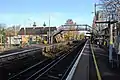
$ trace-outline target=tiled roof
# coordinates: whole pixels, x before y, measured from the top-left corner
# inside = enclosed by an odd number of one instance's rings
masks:
[[[25,29],[26,31],[26,35],[34,35],[47,34],[48,30],[49,32],[49,27],[44,27],[46,28],[42,27],[38,27],[34,28],[30,27],[28,27]],[[23,29],[22,27],[18,33],[18,35],[24,35],[24,27]],[[50,31],[54,31],[58,29],[55,27],[50,27]]]

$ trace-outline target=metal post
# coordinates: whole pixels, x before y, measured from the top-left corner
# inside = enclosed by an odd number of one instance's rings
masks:
[[[50,40],[50,14],[49,17],[49,45],[51,43]]]
[[[112,35],[113,31],[113,26],[110,25],[110,23],[109,21],[108,27],[110,27],[110,39],[109,52],[109,62],[113,61],[112,60],[112,54],[113,42],[113,33]]]
[[[37,39],[37,34],[36,37],[36,44],[38,44]]]
[[[6,39],[5,32],[3,32],[3,36],[4,44],[4,49],[5,47]]]
[[[95,2],[94,7],[95,11],[94,9],[95,12],[95,18],[96,16],[96,8],[97,4]]]
[[[53,44],[53,36],[51,34],[51,44]]]
[[[16,37],[16,26],[14,26],[14,31]]]
[[[10,36],[10,49],[11,47],[11,34]]]
[[[117,51],[117,67],[119,67],[119,52],[120,48],[119,50],[120,46],[119,48],[120,43],[119,42],[120,38],[119,27],[117,25],[116,23],[117,32],[116,30],[117,40],[116,44],[118,44]]]
[[[24,26],[24,37],[26,34],[26,28]]]
[[[3,51],[2,44],[2,32],[1,35],[1,48]]]

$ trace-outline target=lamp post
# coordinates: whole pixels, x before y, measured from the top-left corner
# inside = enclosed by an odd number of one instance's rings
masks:
[[[36,44],[37,42],[37,37],[35,29],[36,27],[36,22],[34,22],[33,25],[33,30],[32,28],[33,32],[32,30],[33,34],[34,35],[36,36]]]
[[[31,45],[32,41],[32,35],[33,31],[32,29],[31,34],[29,34],[29,45]],[[32,22],[32,20],[28,18],[27,20]],[[33,24],[32,26],[30,22],[30,26],[34,27],[33,26]]]
[[[1,33],[1,49],[4,49],[2,48],[2,33]],[[1,31],[2,32],[2,31]]]
[[[45,30],[46,23],[44,21],[43,28],[43,33]],[[42,36],[41,34],[42,41],[46,41],[47,38]]]
[[[24,37],[26,34],[26,26],[25,28],[26,24],[26,21],[24,21]]]

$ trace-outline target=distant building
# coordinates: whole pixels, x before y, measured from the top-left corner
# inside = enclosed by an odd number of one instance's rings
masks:
[[[21,28],[19,32],[18,31],[18,35],[21,35],[22,37],[22,41],[26,43],[30,40],[34,41],[38,40],[36,39],[44,40],[48,41],[48,37],[49,27],[34,27],[36,28],[31,27],[27,27],[25,28]],[[50,27],[50,32],[52,33],[58,29],[55,27]],[[25,38],[26,38],[26,39],[25,40]]]
[[[7,43],[9,46],[12,45],[20,45],[21,37],[22,36],[10,36],[12,37],[7,37]]]
[[[5,41],[7,45],[19,45],[20,44],[21,36],[17,36],[17,32],[18,33],[20,29],[20,25],[14,25],[11,27],[6,28],[5,32],[6,40],[7,41]]]

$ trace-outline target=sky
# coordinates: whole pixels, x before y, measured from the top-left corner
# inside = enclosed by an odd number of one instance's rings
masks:
[[[78,24],[87,24],[91,25],[93,20],[93,16],[92,12],[94,11],[94,3],[97,1],[95,0],[0,0],[0,23],[3,23],[7,25],[8,26],[16,25],[20,24],[22,26],[32,26],[33,22],[36,22],[37,26],[43,26],[44,21],[48,27],[49,17],[50,15],[50,25],[53,26],[59,26],[65,23],[67,19],[71,19],[77,23]]]

